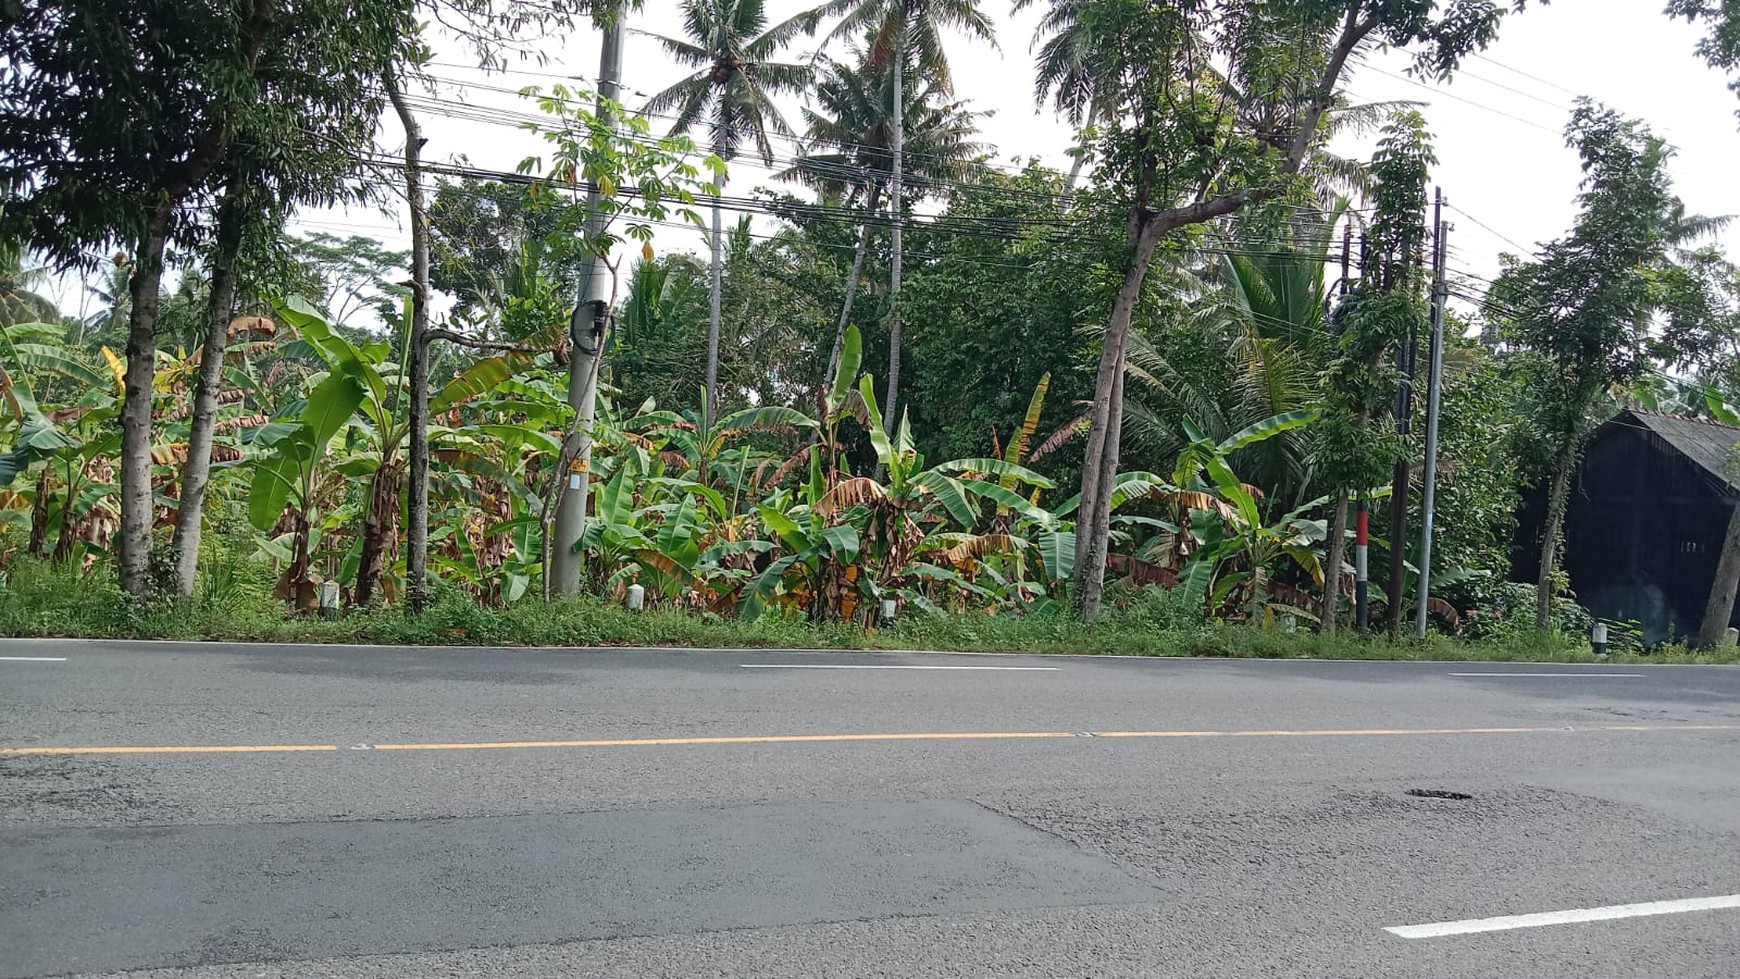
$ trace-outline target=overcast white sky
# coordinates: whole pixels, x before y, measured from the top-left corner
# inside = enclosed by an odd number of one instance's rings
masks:
[[[1500,251],[1518,251],[1564,233],[1572,215],[1579,168],[1560,135],[1576,94],[1586,94],[1643,119],[1679,149],[1672,170],[1678,192],[1695,214],[1740,214],[1740,193],[1733,178],[1740,151],[1736,96],[1693,54],[1698,28],[1663,17],[1661,0],[1582,0],[1539,6],[1506,18],[1498,42],[1446,87],[1424,87],[1402,75],[1408,59],[1399,52],[1375,52],[1351,73],[1347,84],[1356,101],[1421,100],[1441,159],[1433,178],[1454,208],[1451,265],[1490,277]],[[998,49],[958,38],[949,50],[958,97],[994,114],[983,123],[983,141],[996,148],[995,163],[1006,166],[1032,156],[1064,169],[1072,132],[1048,112],[1034,109],[1030,40],[1044,2],[1011,16],[1005,0],[987,0],[985,10],[997,21]],[[581,85],[595,72],[599,38],[588,30],[545,49],[549,62],[498,75],[479,72],[455,46],[430,71],[438,78],[511,89],[582,75]],[[508,170],[539,146],[535,138],[500,125],[430,116],[426,159],[468,158],[475,166]],[[625,58],[625,102],[634,105],[682,75],[647,38],[630,35]],[[298,223],[304,230],[371,234],[404,248],[402,219],[366,209],[312,214]],[[444,83],[436,94],[494,110],[534,111],[513,94]],[[676,0],[649,0],[630,26],[660,34],[680,31]],[[768,181],[767,171],[741,160],[733,169],[733,190]],[[701,248],[699,236],[673,229],[661,235],[660,250]],[[801,0],[776,0],[768,5],[779,19],[808,6]],[[397,122],[389,117],[383,128],[383,143],[396,144]],[[1352,140],[1338,150],[1363,156],[1369,147]],[[792,53],[800,57],[816,45],[812,40]]]

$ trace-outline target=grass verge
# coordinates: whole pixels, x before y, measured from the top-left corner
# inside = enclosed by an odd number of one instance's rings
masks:
[[[229,585],[189,601],[139,602],[122,592],[106,572],[76,573],[48,564],[20,561],[10,569],[0,593],[0,635],[16,637],[69,637],[410,645],[637,646],[923,650],[1215,657],[1551,662],[1595,662],[1583,638],[1516,628],[1472,642],[1436,634],[1425,642],[1278,630],[1196,620],[1149,596],[1127,596],[1100,622],[1089,624],[1067,619],[974,614],[907,618],[871,633],[855,627],[765,619],[752,622],[667,610],[637,613],[587,597],[548,603],[529,601],[499,609],[482,607],[462,592],[443,592],[425,614],[415,617],[396,609],[365,609],[326,619],[292,614],[254,583]],[[1735,648],[1701,652],[1671,645],[1651,652],[1617,651],[1605,663],[1740,663]]]

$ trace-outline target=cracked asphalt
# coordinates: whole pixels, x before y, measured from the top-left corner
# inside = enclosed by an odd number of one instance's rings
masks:
[[[419,649],[0,640],[0,978],[72,975],[202,979],[421,976],[1733,977],[1740,973],[1740,909],[1713,910],[1407,940],[1384,927],[1740,894],[1740,669],[672,650]],[[1409,789],[1469,795],[1466,800],[1411,796]]]

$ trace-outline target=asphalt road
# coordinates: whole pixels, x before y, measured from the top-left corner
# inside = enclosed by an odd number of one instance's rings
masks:
[[[1740,669],[643,650],[402,649],[0,640],[0,979],[71,974],[228,979],[417,976],[1128,976],[1735,977],[1740,958]]]

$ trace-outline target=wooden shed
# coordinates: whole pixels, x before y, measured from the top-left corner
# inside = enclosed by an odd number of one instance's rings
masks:
[[[1696,636],[1710,595],[1729,520],[1740,497],[1740,428],[1708,421],[1627,409],[1600,427],[1592,437],[1572,481],[1567,506],[1562,563],[1577,601],[1601,618],[1639,623],[1646,644]],[[1514,576],[1519,580],[1536,580],[1547,487],[1541,484],[1525,496],[1519,520]]]

